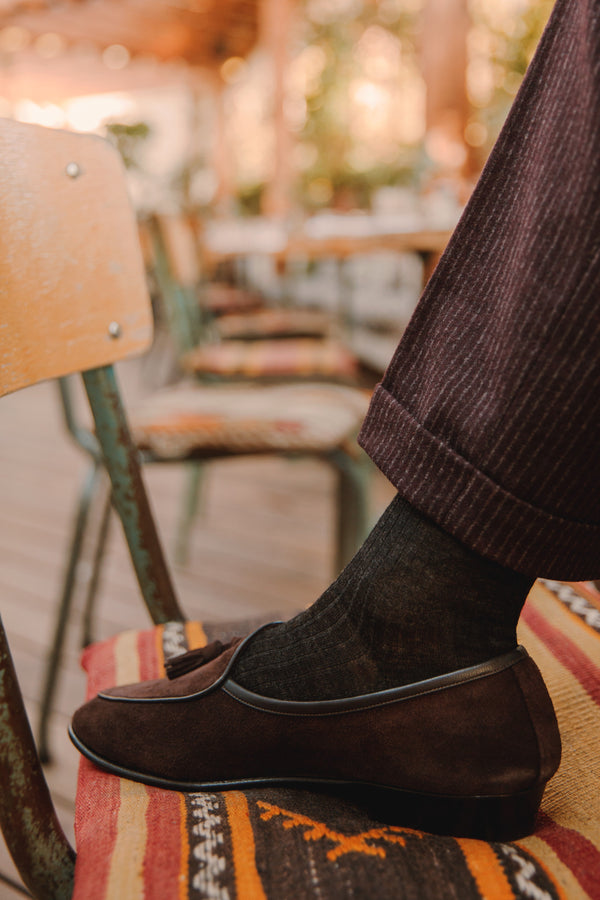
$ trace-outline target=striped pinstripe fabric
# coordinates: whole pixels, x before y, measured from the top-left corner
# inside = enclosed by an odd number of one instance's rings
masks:
[[[546,791],[535,835],[514,843],[503,844],[439,837],[383,824],[340,798],[283,788],[203,794],[182,794],[141,786],[101,772],[84,759],[81,763],[76,819],[77,851],[75,900],[274,900],[376,896],[380,900],[485,900],[600,900],[600,595],[587,586],[538,581],[533,588],[523,613],[520,638],[541,667],[557,709],[564,745],[562,765]],[[164,658],[215,638],[215,629],[190,623],[123,635],[87,650],[83,661],[89,673],[89,694],[111,684],[162,675]]]
[[[467,208],[423,296],[374,399],[362,431],[361,444],[406,499],[473,549],[527,575],[579,580],[599,577],[600,535],[600,251],[600,0],[559,0],[503,130]]]

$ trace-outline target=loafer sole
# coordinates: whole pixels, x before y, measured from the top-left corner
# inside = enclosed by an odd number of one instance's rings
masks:
[[[158,788],[188,793],[287,787],[332,794],[361,807],[372,816],[389,824],[442,835],[493,841],[511,841],[530,835],[534,829],[536,817],[545,788],[545,783],[520,793],[502,796],[449,796],[421,793],[368,782],[287,776],[283,777],[266,777],[204,782],[183,782],[138,772],[114,764],[95,753],[80,740],[69,727],[69,738],[81,754],[103,770],[120,777]]]

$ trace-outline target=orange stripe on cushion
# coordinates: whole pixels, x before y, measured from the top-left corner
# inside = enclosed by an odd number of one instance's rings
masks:
[[[205,646],[207,642],[207,638],[201,623],[194,621],[185,623],[185,631],[189,649],[194,649]]]
[[[119,779],[102,772],[86,759],[82,758],[80,762],[75,824],[77,855],[74,890],[72,900],[105,900],[109,871],[105,861],[110,859],[113,853],[118,831],[118,816],[121,799],[120,794]],[[96,815],[99,807],[103,815]]]
[[[566,582],[564,583],[572,587],[575,591],[583,596],[600,611],[600,590],[599,592],[591,582]]]
[[[256,867],[254,837],[246,797],[242,792],[232,791],[223,793],[231,835],[234,866],[236,880],[237,894],[239,898],[252,898],[252,900],[266,900],[261,880]]]
[[[154,677],[159,678],[165,677],[164,657],[163,646],[163,630],[162,626],[157,626],[153,632],[155,648],[155,655],[157,668]]]
[[[463,853],[469,869],[475,881],[481,896],[487,900],[514,900],[515,896],[501,864],[491,845],[481,841],[466,839],[458,839],[457,842]]]
[[[189,861],[190,847],[189,836],[187,828],[187,811],[185,795],[178,792],[180,823],[180,860],[179,893],[176,900],[188,900],[189,896]]]
[[[600,661],[600,613],[588,599],[569,585],[557,582],[555,589],[552,582],[538,583],[539,588],[531,592],[528,603],[561,634],[564,633],[596,666]]]

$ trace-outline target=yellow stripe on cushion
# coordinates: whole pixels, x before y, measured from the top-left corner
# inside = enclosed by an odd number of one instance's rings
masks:
[[[241,898],[252,898],[252,900],[266,900],[261,880],[256,867],[254,838],[246,796],[241,792],[233,791],[223,793],[231,835],[233,857],[237,891],[237,896]]]
[[[110,869],[106,891],[105,900],[144,900],[144,864],[147,836],[146,816],[149,802],[146,786],[120,778],[120,805],[117,822],[117,834],[110,862]]]
[[[514,900],[515,895],[498,857],[490,845],[481,841],[466,839],[458,839],[457,842],[463,852],[466,862],[481,895],[486,900]]]
[[[156,649],[157,668],[156,677],[161,678],[165,677],[164,657],[163,638],[163,626],[157,626],[154,631],[155,651]]]
[[[138,650],[138,632],[134,631],[128,631],[120,634],[115,638],[114,648],[116,686],[140,681],[140,672]]]

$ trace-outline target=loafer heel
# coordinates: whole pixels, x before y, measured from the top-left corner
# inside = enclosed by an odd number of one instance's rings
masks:
[[[522,793],[505,796],[448,797],[389,790],[376,790],[363,786],[359,796],[353,788],[345,796],[367,808],[372,815],[389,823],[442,835],[491,841],[511,841],[527,836],[534,831],[536,818],[545,788],[543,784]]]

